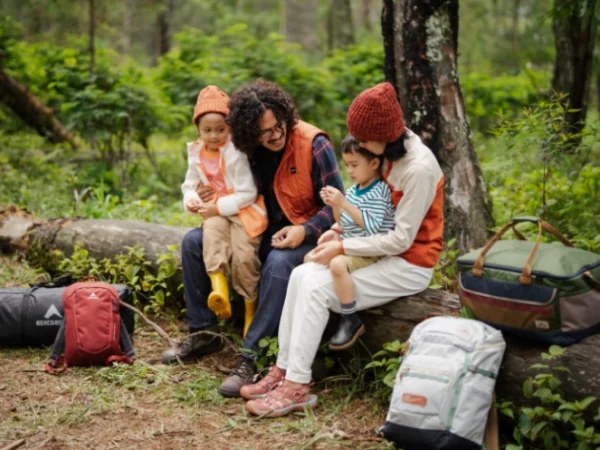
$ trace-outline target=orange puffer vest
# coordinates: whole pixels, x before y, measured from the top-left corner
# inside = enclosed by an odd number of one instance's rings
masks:
[[[322,134],[328,137],[323,131],[303,121],[298,121],[292,132],[289,140],[284,150],[284,154],[276,173],[274,181],[274,191],[278,202],[289,221],[296,225],[302,224],[315,215],[320,207],[315,198],[313,182],[311,177],[313,156],[312,147],[313,140],[317,135]]]

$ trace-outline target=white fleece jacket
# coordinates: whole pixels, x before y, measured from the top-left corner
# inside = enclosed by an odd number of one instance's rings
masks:
[[[221,154],[226,186],[233,193],[216,199],[220,216],[229,216],[238,214],[240,210],[255,203],[257,196],[257,189],[250,168],[247,156],[236,148],[229,138],[226,145],[221,148]],[[188,159],[188,168],[184,182],[181,187],[183,195],[183,202],[184,210],[191,214],[186,205],[189,200],[201,201],[195,189],[201,184],[209,185],[208,179],[200,167],[200,151],[204,145],[202,141],[187,143]]]

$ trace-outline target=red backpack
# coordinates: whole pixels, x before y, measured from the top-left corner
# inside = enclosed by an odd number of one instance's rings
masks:
[[[120,304],[118,291],[110,284],[93,280],[75,283],[67,288],[63,295],[64,321],[58,333],[53,346],[50,361],[44,368],[50,373],[63,372],[69,366],[109,365],[114,362],[123,362],[131,364],[135,355],[130,338],[124,325],[121,321],[119,311]],[[64,349],[64,358],[60,356]]]

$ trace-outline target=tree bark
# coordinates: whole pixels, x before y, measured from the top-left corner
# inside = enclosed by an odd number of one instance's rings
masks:
[[[77,139],[68,131],[64,127],[53,115],[53,111],[39,100],[29,91],[27,87],[11,77],[0,68],[0,100],[7,106],[20,118],[27,124],[36,130],[42,136],[46,138],[53,143],[68,142],[74,149],[80,147]]]
[[[592,70],[594,49],[598,24],[597,16],[598,0],[555,0],[553,16],[553,30],[555,38],[556,56],[552,87],[557,93],[569,94],[565,101],[568,109],[566,120],[569,131],[575,134],[579,133],[585,125],[589,98]]]
[[[42,220],[14,207],[0,208],[0,251],[6,252],[18,249],[29,253],[36,263],[40,261],[40,254],[32,255],[33,249],[49,252],[59,250],[68,256],[77,243],[81,243],[91,256],[98,259],[111,258],[126,251],[127,246],[141,245],[145,250],[146,258],[156,269],[158,256],[169,251],[168,246],[180,244],[183,237],[188,230],[184,228],[133,221],[63,219]],[[403,341],[407,340],[414,326],[427,318],[438,315],[459,316],[460,304],[457,295],[439,290],[428,289],[421,293],[398,299],[380,307],[361,312],[367,331],[362,340],[374,352],[380,350],[383,344],[397,339]],[[569,347],[565,355],[551,363],[567,367],[571,373],[557,372],[557,376],[562,380],[566,399],[579,399],[591,395],[600,396],[600,335],[595,335]],[[522,394],[523,381],[539,372],[527,369],[534,363],[547,363],[541,359],[541,353],[547,350],[548,346],[505,335],[507,347],[496,389],[499,398],[513,400],[518,406],[527,403]],[[169,284],[169,290],[174,298],[182,303],[182,292],[177,288],[181,282],[181,270],[179,270]]]
[[[90,63],[90,72],[94,72],[95,60],[95,28],[96,24],[95,15],[96,10],[95,9],[95,0],[89,0],[89,41]]]
[[[157,24],[157,49],[158,55],[157,59],[170,51],[171,47],[171,27],[173,4],[173,0],[168,0],[166,6],[159,14]]]
[[[396,87],[403,110],[407,127],[416,132],[437,156],[445,176],[445,239],[456,238],[458,247],[462,253],[484,245],[488,238],[487,230],[493,226],[492,203],[486,190],[477,156],[473,146],[470,126],[465,111],[457,66],[458,16],[458,0],[445,1],[441,0],[384,0],[382,20],[385,54],[384,68],[386,77]]]
[[[319,0],[285,0],[285,35],[288,41],[293,42],[300,43],[304,49],[311,51],[317,50],[318,44],[317,32],[319,27]]]
[[[373,0],[362,0],[362,14],[361,12],[362,20],[362,25],[367,32],[369,33],[373,32],[372,14]]]
[[[328,42],[330,51],[337,48],[344,48],[355,43],[355,39],[350,0],[330,0],[327,14]]]

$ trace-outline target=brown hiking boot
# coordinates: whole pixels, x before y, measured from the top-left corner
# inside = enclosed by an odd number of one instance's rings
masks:
[[[243,398],[250,400],[262,398],[269,392],[277,387],[284,379],[286,372],[275,365],[269,369],[269,371],[266,376],[256,383],[243,386],[240,390],[240,393]]]
[[[222,349],[224,342],[221,336],[207,333],[205,334],[200,334],[187,337],[180,343],[179,343],[175,349],[171,348],[162,353],[162,364],[176,364],[178,357],[185,364],[191,363],[196,361],[207,354],[214,353]],[[191,334],[200,331],[208,331],[212,333],[217,332],[217,326],[211,327],[204,330],[190,329]]]
[[[278,417],[286,415],[294,411],[304,411],[305,407],[315,409],[317,406],[317,396],[310,393],[310,384],[303,384],[298,387],[294,387],[286,380],[275,389],[267,393],[264,398],[260,399],[251,400],[246,403],[246,410],[255,415],[265,417]]]
[[[246,385],[252,384],[256,373],[256,366],[252,360],[242,357],[241,360],[231,373],[231,375],[224,380],[218,391],[220,394],[226,397],[240,397],[240,389]]]

